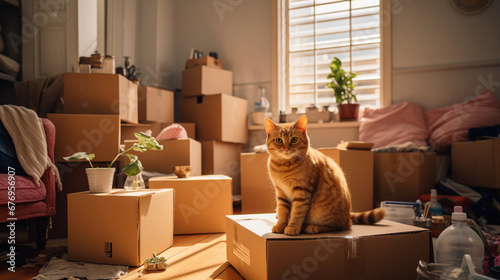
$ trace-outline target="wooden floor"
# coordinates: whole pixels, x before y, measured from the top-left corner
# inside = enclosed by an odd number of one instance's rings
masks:
[[[159,255],[167,258],[168,264],[167,270],[161,271],[147,271],[140,267],[130,267],[128,274],[121,278],[126,280],[137,279],[174,279],[178,280],[191,279],[195,280],[204,279],[237,280],[243,279],[239,273],[226,261],[226,234],[201,234],[199,235],[184,235],[174,236],[174,245]],[[8,266],[3,263],[0,266],[0,279],[5,280],[31,279],[37,275],[40,268],[22,268],[16,267],[16,272],[14,273],[7,270]],[[67,244],[67,240],[49,240],[46,251],[54,250],[55,247],[59,248]]]

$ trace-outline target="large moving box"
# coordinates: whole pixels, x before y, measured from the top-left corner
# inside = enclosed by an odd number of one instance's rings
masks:
[[[233,91],[233,74],[231,71],[205,66],[199,66],[187,69],[182,72],[182,95],[185,97],[204,95],[222,94],[232,95]]]
[[[149,189],[167,188],[174,189],[175,193],[174,208],[175,208],[174,227],[174,234],[188,234],[211,233],[226,232],[225,215],[232,215],[231,178],[223,175],[206,175],[184,178],[178,178],[174,176],[158,177],[149,178]]]
[[[416,279],[416,269],[420,260],[429,262],[430,250],[430,231],[425,229],[406,225],[387,220],[383,220],[376,225],[353,225],[352,230],[317,234],[301,234],[297,236],[287,236],[283,234],[275,234],[270,230],[276,222],[275,214],[255,214],[253,215],[235,215],[227,217],[227,260],[246,280],[286,279]]]
[[[452,178],[457,181],[470,186],[500,189],[500,139],[486,139],[488,140],[483,140],[467,142],[458,142],[452,143],[451,159],[452,163]]]
[[[191,165],[191,175],[196,176],[202,174],[202,162],[201,143],[195,140],[188,138],[189,139],[173,140],[158,140],[158,143],[163,146],[163,150],[148,150],[143,153],[135,151],[130,151],[131,154],[136,154],[141,162],[144,169],[145,170],[153,172],[158,172],[166,174],[173,174],[173,166],[184,166]],[[125,149],[131,148],[130,147],[139,140],[125,140]],[[120,161],[123,165],[128,163],[128,159],[121,157]]]
[[[120,138],[120,120],[118,115],[96,115],[74,114],[48,114],[47,118],[52,121],[56,128],[55,161],[60,162],[64,161],[63,157],[69,156],[77,152],[95,153],[95,157],[93,161],[100,162],[111,162],[119,152]]]
[[[373,152],[370,150],[344,149],[332,148],[322,148],[318,150],[332,158],[343,170],[350,190],[351,198],[352,211],[357,212],[366,211],[373,208]]]
[[[226,175],[232,178],[232,194],[240,194],[240,153],[246,150],[246,145],[242,144],[222,142],[213,140],[211,141],[200,141],[202,146],[202,171],[203,175],[219,174]]]
[[[161,123],[155,122],[150,122],[146,123],[132,124],[123,123],[121,124],[121,128],[120,143],[123,143],[122,144],[127,140],[137,140],[136,136],[135,138],[135,133],[144,132],[145,132],[150,129],[152,132],[151,136],[156,137],[161,130]]]
[[[267,165],[269,156],[268,153],[241,153],[240,158],[241,180],[241,211],[246,214],[265,213],[275,212],[276,208],[276,199],[274,186],[268,172],[268,165]]]
[[[180,104],[180,118],[182,122],[192,122],[196,123],[196,130],[197,140],[216,140],[224,142],[241,143],[246,144],[248,140],[248,101],[244,99],[224,94],[216,94],[218,95],[203,96],[188,98],[182,98]]]
[[[174,92],[158,88],[150,87],[138,86],[138,121],[147,121],[167,123],[174,123]]]
[[[89,162],[57,162],[55,163],[59,171],[61,182],[63,186],[62,192],[56,191],[56,214],[51,218],[52,222],[52,229],[48,231],[49,239],[67,238],[68,234],[67,220],[67,195],[71,193],[75,193],[89,190],[88,177],[87,179],[86,168],[90,168]],[[95,167],[108,167],[111,162],[94,162],[91,164]],[[116,172],[119,172],[119,167],[117,162],[112,166],[116,168]],[[117,185],[117,180],[114,180],[113,185],[114,189]]]
[[[158,254],[173,245],[173,190],[156,190],[126,191],[114,189],[111,193],[96,193],[84,192],[68,194],[68,260],[110,264],[137,266],[141,265],[146,258],[151,257],[153,251]]]
[[[119,115],[121,120],[130,123],[138,123],[138,117],[137,84],[130,81],[123,76],[118,74],[102,74],[64,73],[64,112],[71,114],[112,114]]]
[[[269,176],[267,167],[268,157],[268,153],[242,153],[240,161],[241,167],[241,185],[242,213],[248,214],[253,213],[265,213],[274,212],[276,208],[275,193],[272,181]],[[318,150],[332,158],[344,171],[351,194],[352,210],[356,212],[369,210],[373,208],[373,153],[369,150],[340,149],[336,148],[322,148]]]
[[[413,202],[420,198],[421,194],[428,194],[435,185],[436,181],[436,154],[431,152],[413,152],[409,153],[374,153],[374,204],[378,205],[382,201],[406,201]]]

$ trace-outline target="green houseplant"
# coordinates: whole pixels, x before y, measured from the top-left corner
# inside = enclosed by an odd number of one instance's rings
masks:
[[[353,93],[355,86],[352,80],[359,74],[350,72],[348,74],[342,67],[342,63],[340,59],[335,56],[330,64],[331,73],[326,77],[331,80],[326,86],[333,89],[333,95],[338,105],[340,120],[348,120],[357,119],[359,110],[359,104],[352,102],[357,102],[356,95]]]
[[[127,153],[132,150],[140,152],[144,152],[148,150],[162,150],[163,146],[159,144],[155,138],[144,133],[140,132],[141,133],[134,133],[135,137],[140,141],[133,144],[130,148],[119,153],[116,156],[107,168],[95,168],[92,164],[92,160],[95,156],[95,154],[88,154],[85,152],[78,152],[63,159],[67,161],[74,161],[85,160],[89,162],[90,166],[86,171],[89,182],[89,188],[91,192],[110,192],[112,188],[115,169],[113,165],[120,156],[126,156],[131,161],[122,168],[122,172],[129,177],[138,178],[134,176],[140,176],[142,169],[142,164],[136,155]]]

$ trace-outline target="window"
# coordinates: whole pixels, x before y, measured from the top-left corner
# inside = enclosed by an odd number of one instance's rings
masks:
[[[309,0],[281,0],[282,14],[282,46],[281,50],[287,53],[281,54],[286,66],[281,69],[279,74],[283,83],[281,101],[285,103],[280,105],[280,109],[288,109],[292,107],[307,107],[313,104],[317,106],[331,105],[335,103],[332,89],[327,87],[327,76],[330,72],[329,64],[335,56],[342,60],[342,67],[346,70],[360,74],[355,79],[355,92],[360,106],[380,107],[381,69],[381,43],[380,0],[350,0],[345,1]]]

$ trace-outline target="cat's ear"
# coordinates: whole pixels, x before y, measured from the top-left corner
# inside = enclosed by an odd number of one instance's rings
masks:
[[[293,128],[301,131],[305,133],[307,128],[307,117],[306,115],[302,115],[295,123]]]
[[[266,117],[264,120],[265,122],[266,133],[269,134],[277,128],[275,123],[270,119]]]

